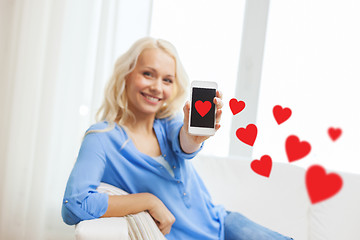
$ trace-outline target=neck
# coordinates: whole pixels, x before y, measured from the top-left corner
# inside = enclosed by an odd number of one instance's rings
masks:
[[[153,132],[153,126],[155,118],[155,114],[154,116],[143,118],[136,117],[136,121],[130,120],[129,120],[125,123],[124,124],[129,130],[135,133],[150,134],[154,133]]]

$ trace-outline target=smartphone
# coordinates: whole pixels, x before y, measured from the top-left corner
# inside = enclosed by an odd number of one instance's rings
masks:
[[[208,81],[193,81],[191,84],[191,102],[190,106],[189,127],[189,133],[193,135],[204,136],[209,136],[215,134],[215,120],[216,106],[213,102],[215,96],[216,98],[217,83]]]

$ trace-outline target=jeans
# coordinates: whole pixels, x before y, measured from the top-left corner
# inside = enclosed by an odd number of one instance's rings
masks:
[[[252,221],[241,214],[236,212],[229,212],[225,219],[225,240],[270,240],[291,239],[293,238],[286,237],[278,233],[264,227]]]

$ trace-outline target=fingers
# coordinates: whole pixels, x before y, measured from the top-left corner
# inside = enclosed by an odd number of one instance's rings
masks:
[[[216,124],[220,123],[221,118],[222,114],[222,110],[221,109],[217,109],[216,114],[216,118],[215,122]]]
[[[221,110],[224,105],[223,100],[222,102],[223,94],[221,91],[217,90],[216,95],[216,97],[214,99],[214,104],[216,104],[217,111],[216,112],[216,121],[215,128],[217,131],[220,127],[220,123],[219,125],[221,118],[222,114],[222,110]]]
[[[217,90],[216,95],[216,96],[213,101],[214,103],[215,104],[216,104],[217,109],[221,109],[223,106],[224,105],[222,100],[223,96],[223,95],[221,91]]]
[[[148,209],[149,214],[151,215],[159,229],[164,235],[168,234],[171,230],[172,225],[175,221],[175,217],[173,215],[167,208],[160,199],[156,198],[153,198],[153,203],[151,204],[151,208]]]
[[[216,93],[216,97],[220,98],[221,100],[223,97],[223,93],[221,91],[217,90]]]
[[[213,102],[215,103],[213,104],[216,104],[217,109],[221,109],[223,106],[224,105],[222,100],[220,99],[222,98],[215,97]]]
[[[216,111],[216,124],[218,124],[220,122],[222,114],[222,108],[224,104],[223,103],[221,99],[219,98],[214,98],[214,102],[216,105],[217,110]]]
[[[169,234],[171,230],[171,225],[170,227],[166,227],[162,229],[159,230],[161,231],[163,235],[165,235]]]
[[[175,218],[171,213],[167,218],[162,221],[158,226],[160,230],[163,234],[164,235],[169,234],[171,230],[171,228],[174,222],[175,222]]]

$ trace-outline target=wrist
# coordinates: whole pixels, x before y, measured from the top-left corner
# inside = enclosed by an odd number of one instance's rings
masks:
[[[180,130],[179,136],[180,146],[183,152],[190,154],[198,150],[201,146],[202,142],[196,142],[195,137],[191,135],[185,130],[184,125]]]
[[[154,195],[150,193],[145,193],[147,194],[146,201],[146,205],[147,205],[146,207],[148,211],[150,211],[155,208],[158,203],[159,199]]]

